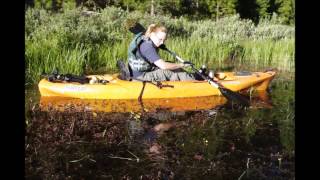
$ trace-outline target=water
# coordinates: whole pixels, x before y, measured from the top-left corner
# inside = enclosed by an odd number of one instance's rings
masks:
[[[293,78],[286,75],[278,75],[270,85],[269,99],[264,101],[252,99],[252,106],[248,108],[238,107],[220,100],[212,106],[199,106],[198,110],[182,109],[176,109],[172,112],[160,107],[153,109],[146,103],[147,111],[142,111],[137,108],[123,110],[116,113],[94,109],[80,110],[73,106],[64,112],[53,108],[49,111],[41,109],[38,104],[40,100],[35,87],[26,92],[26,138],[25,149],[26,153],[25,164],[26,179],[40,178],[45,179],[143,179],[295,179],[295,133],[295,116],[294,83]],[[188,100],[189,105],[194,101]]]

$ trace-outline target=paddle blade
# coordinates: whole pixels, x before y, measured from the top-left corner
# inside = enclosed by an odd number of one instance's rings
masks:
[[[140,23],[137,22],[133,23],[127,26],[131,26],[127,28],[130,30],[129,31],[133,33],[133,34],[137,34],[141,32],[145,32],[146,30]]]
[[[236,92],[234,92],[228,89],[221,87],[218,88],[222,94],[223,95],[229,100],[235,101],[245,106],[250,106],[250,101],[246,98],[240,94]]]

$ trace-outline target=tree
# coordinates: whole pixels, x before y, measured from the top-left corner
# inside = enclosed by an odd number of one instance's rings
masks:
[[[28,7],[34,7],[35,5],[35,1],[33,0],[25,0],[25,6]]]
[[[58,10],[62,9],[63,5],[63,0],[52,0],[52,10],[54,11],[58,11]]]
[[[124,5],[127,12],[129,12],[130,9],[134,9],[136,5],[136,1],[134,0],[122,0],[123,5]]]
[[[172,14],[170,15],[177,17],[175,16],[180,16],[184,13],[181,12],[181,7],[180,0],[161,0],[159,3],[159,8],[158,10],[162,12],[164,14]]]
[[[282,19],[283,23],[289,24],[293,24],[295,19],[295,4],[293,0],[276,0],[275,2],[278,7],[277,12],[280,18]]]
[[[268,11],[270,4],[269,0],[257,0],[256,3],[257,1],[258,9],[259,19],[261,18],[268,17],[269,15]]]
[[[211,15],[211,17],[216,18],[217,21],[220,17],[222,17],[226,15],[235,14],[236,12],[236,0],[206,0],[206,3],[208,7],[208,9]]]
[[[237,12],[239,13],[241,18],[251,19],[252,20],[256,23],[258,23],[259,19],[259,7],[256,1],[257,0],[238,0],[236,7]]]
[[[75,0],[76,4],[76,7],[80,7],[79,6],[83,5],[84,1],[83,3],[83,0]]]

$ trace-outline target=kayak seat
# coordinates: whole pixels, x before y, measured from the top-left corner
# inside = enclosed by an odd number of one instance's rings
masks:
[[[120,72],[120,74],[119,79],[124,80],[131,81],[132,79],[131,73],[132,74],[129,69],[129,66],[125,64],[125,62],[124,61],[120,59],[120,60],[117,61],[117,67],[119,68]]]

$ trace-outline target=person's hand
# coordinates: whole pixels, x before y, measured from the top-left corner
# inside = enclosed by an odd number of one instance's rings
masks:
[[[221,79],[219,79],[215,77],[212,79],[216,82],[217,82]]]

